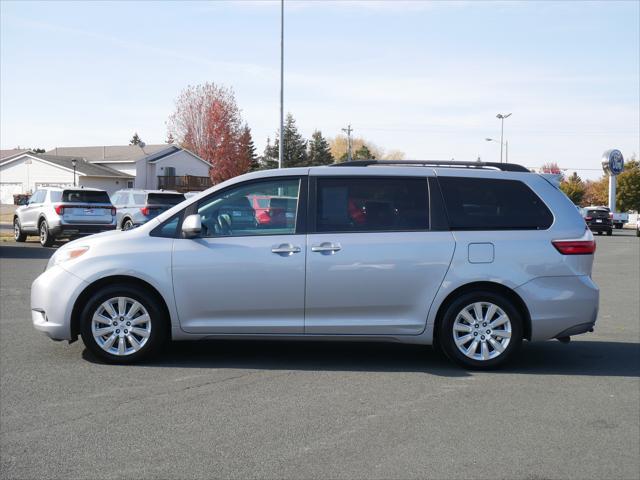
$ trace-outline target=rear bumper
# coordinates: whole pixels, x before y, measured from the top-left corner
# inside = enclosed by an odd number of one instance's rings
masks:
[[[589,276],[563,276],[561,277],[543,277],[537,278],[517,288],[516,291],[528,307],[531,319],[531,341],[544,340],[588,332],[593,329],[597,316],[599,304],[599,289]]]
[[[71,325],[71,312],[76,300],[82,291],[86,287],[87,283],[59,266],[54,266],[42,273],[33,283],[31,289],[31,307],[33,327],[55,340],[72,340]]]
[[[595,231],[607,231],[612,229],[614,225],[610,224],[589,224],[588,226],[590,230]]]
[[[51,228],[50,231],[54,236],[59,237],[79,236],[88,235],[114,230],[116,229],[116,223],[111,224],[86,225],[78,224],[64,224]]]

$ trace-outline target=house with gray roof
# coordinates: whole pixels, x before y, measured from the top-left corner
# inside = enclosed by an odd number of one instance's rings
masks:
[[[158,144],[154,145],[127,145],[105,146],[75,147],[56,147],[46,153],[50,155],[73,156],[84,158],[90,163],[107,167],[128,175],[135,177],[134,186],[141,189],[175,189],[183,191],[202,190],[210,186],[209,173],[211,166],[208,162],[188,150],[173,144]]]
[[[84,157],[43,154],[26,151],[18,154],[8,155],[0,159],[0,203],[13,203],[13,194],[32,193],[40,188],[50,186],[65,187],[75,185],[103,189],[110,193],[123,188],[130,188],[134,186],[135,177],[106,166],[89,162]]]

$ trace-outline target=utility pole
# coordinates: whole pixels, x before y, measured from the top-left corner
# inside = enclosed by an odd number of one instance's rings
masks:
[[[497,118],[501,120],[501,135],[500,142],[501,146],[500,155],[500,163],[504,162],[503,161],[503,154],[504,138],[503,133],[504,135],[504,119],[505,119],[512,115],[512,113],[507,113],[509,114],[497,114],[496,117]]]
[[[347,134],[348,146],[348,154],[347,161],[352,161],[352,143],[351,134],[353,131],[350,124],[349,124],[347,128],[342,128],[342,131],[346,133]]]
[[[284,53],[284,0],[281,0],[281,51],[280,86],[280,136],[279,149],[278,168],[282,168],[283,164],[284,146],[284,118],[283,99],[283,95]]]

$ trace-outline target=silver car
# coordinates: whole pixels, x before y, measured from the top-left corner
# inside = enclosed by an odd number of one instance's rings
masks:
[[[159,190],[148,190],[124,189],[116,192],[112,195],[111,199],[117,210],[117,226],[123,230],[127,230],[141,225],[147,222],[173,206],[185,200],[184,194],[175,191]]]
[[[28,204],[17,208],[13,220],[15,241],[24,242],[28,235],[39,235],[41,245],[47,247],[52,245],[56,239],[83,236],[115,229],[116,225],[116,211],[111,202],[107,193],[102,190],[78,187],[68,188],[56,188],[51,187],[38,189],[31,197]]]
[[[251,173],[226,181],[165,212],[137,229],[101,234],[66,244],[53,255],[45,272],[33,282],[31,301],[33,326],[55,340],[75,341],[80,334],[87,348],[105,362],[130,363],[155,352],[167,339],[178,340],[245,338],[384,341],[437,345],[450,359],[467,368],[492,368],[512,358],[523,340],[568,339],[572,336],[593,330],[598,310],[599,290],[590,277],[596,243],[570,199],[544,177],[513,164],[430,162],[386,162],[364,161],[335,166],[271,170]],[[250,216],[252,198],[289,197],[297,200],[285,203],[284,219],[293,215],[294,222],[260,222]]]

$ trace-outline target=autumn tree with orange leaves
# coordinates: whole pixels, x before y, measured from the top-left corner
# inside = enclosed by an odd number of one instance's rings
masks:
[[[189,86],[181,92],[176,101],[176,108],[168,123],[169,132],[183,148],[191,151],[211,164],[210,175],[212,182],[216,184],[249,171],[251,166],[250,150],[249,145],[252,141],[248,127],[244,124],[232,89],[212,83],[206,83],[201,85]]]

